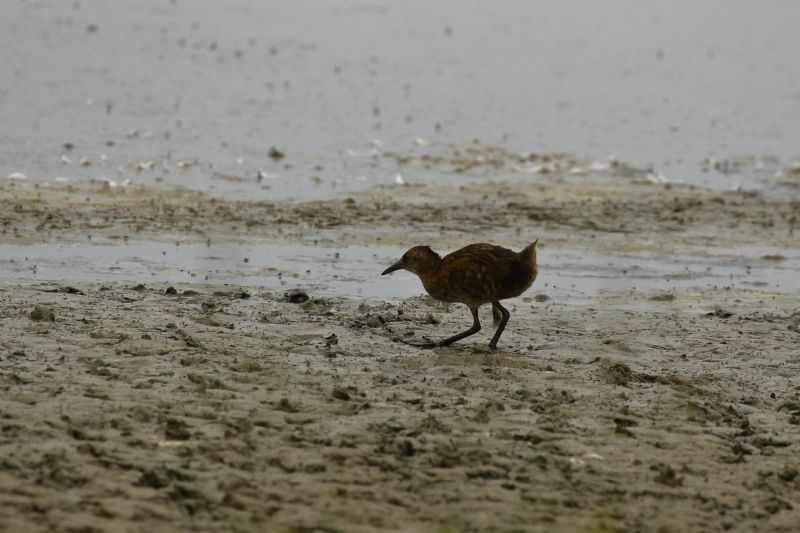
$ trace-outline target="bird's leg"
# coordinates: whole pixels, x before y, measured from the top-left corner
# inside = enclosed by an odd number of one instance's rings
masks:
[[[409,342],[401,339],[396,339],[405,344],[416,347],[426,349],[430,349],[443,346],[447,346],[457,341],[479,332],[481,328],[478,316],[478,306],[468,306],[473,316],[473,324],[471,328],[463,332],[438,342],[416,343]]]
[[[492,303],[493,307],[493,312],[496,308],[501,314],[502,318],[498,327],[494,335],[491,340],[489,345],[490,349],[495,350],[497,346],[497,343],[500,337],[503,332],[510,317],[510,312],[499,303],[498,301]]]
[[[499,309],[495,306],[493,304],[492,309],[493,325],[497,327],[502,320],[502,314]]]
[[[469,308],[473,316],[473,325],[468,330],[438,342],[435,346],[447,346],[457,341],[479,332],[481,328],[480,322],[478,316],[478,306],[468,305]]]

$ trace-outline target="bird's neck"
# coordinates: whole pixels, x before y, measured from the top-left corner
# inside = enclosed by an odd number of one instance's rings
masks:
[[[442,264],[441,258],[433,257],[428,261],[423,264],[417,266],[415,273],[423,282],[425,284],[432,281],[437,278],[440,272]]]

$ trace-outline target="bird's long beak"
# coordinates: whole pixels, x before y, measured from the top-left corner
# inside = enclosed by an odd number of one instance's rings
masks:
[[[385,270],[383,271],[381,275],[385,275],[400,269],[403,268],[402,265],[402,260],[400,260]]]

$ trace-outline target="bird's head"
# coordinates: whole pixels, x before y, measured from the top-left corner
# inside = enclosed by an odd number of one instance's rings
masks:
[[[437,270],[441,261],[441,257],[428,246],[416,246],[405,252],[401,259],[382,272],[382,276],[400,269],[403,269],[418,275],[426,275]]]

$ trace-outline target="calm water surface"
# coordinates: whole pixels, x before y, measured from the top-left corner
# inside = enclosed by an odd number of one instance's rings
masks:
[[[324,198],[393,182],[397,169],[389,163],[359,156],[373,149],[411,151],[478,140],[513,151],[566,152],[587,157],[615,156],[634,165],[653,168],[671,178],[727,189],[740,183],[757,188],[758,160],[736,175],[701,170],[705,158],[777,156],[785,164],[800,158],[797,123],[800,116],[799,3],[795,0],[634,2],[630,1],[543,1],[331,2],[320,0],[284,2],[195,0],[191,1],[4,0],[0,22],[0,179],[15,171],[40,181],[62,177],[77,181],[101,178],[196,187],[225,195],[280,199]],[[443,174],[417,171],[414,180],[458,181],[488,177]],[[288,155],[278,162],[266,156],[271,145]],[[259,169],[268,176],[260,185],[254,182]]]

